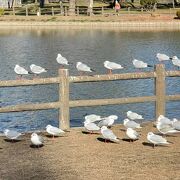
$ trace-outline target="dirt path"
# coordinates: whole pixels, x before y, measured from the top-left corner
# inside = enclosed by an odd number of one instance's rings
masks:
[[[174,143],[165,147],[160,146],[153,149],[151,145],[147,143],[146,134],[150,131],[157,132],[152,123],[143,125],[145,126],[140,130],[141,134],[141,138],[138,141],[131,143],[127,141],[120,140],[120,144],[112,143],[104,143],[104,142],[100,134],[94,134],[92,135],[83,133],[83,129],[72,129],[63,137],[55,138],[55,140],[44,135],[46,141],[44,146],[38,149],[30,147],[30,133],[23,137],[21,141],[15,143],[7,142],[4,137],[0,137],[0,180],[15,180],[28,179],[39,180],[43,179],[58,180],[64,179],[65,180],[83,180],[87,179],[91,180],[95,180],[99,179],[104,180],[131,180],[138,179],[149,180],[153,179],[160,180],[179,180],[180,176],[180,134],[176,134],[172,136],[168,136],[167,139]],[[123,126],[121,125],[117,125],[111,129],[121,139],[126,138]]]

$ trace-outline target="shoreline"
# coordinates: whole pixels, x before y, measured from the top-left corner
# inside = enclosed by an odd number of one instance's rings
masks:
[[[9,28],[13,29],[17,29],[21,28],[26,29],[58,29],[72,29],[103,29],[101,28],[108,29],[133,30],[151,30],[149,31],[156,30],[180,30],[180,20],[176,19],[175,20],[173,15],[161,15],[153,17],[154,16],[146,15],[121,15],[119,16],[115,16],[103,17],[99,16],[87,17],[72,17],[66,16],[62,17],[58,16],[53,16],[31,17],[14,16],[6,17],[0,17],[0,29],[5,29]]]

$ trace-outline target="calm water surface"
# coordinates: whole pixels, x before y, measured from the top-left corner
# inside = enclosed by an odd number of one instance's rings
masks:
[[[157,52],[165,53],[171,56],[176,55],[180,58],[180,32],[123,32],[119,30],[67,30],[62,30],[0,30],[0,65],[1,69],[0,74],[0,80],[5,80],[16,79],[13,69],[16,63],[28,69],[31,63],[43,66],[48,69],[48,72],[43,74],[42,77],[50,77],[57,76],[59,66],[56,61],[57,53],[60,53],[68,59],[73,65],[68,67],[70,71],[70,75],[78,75],[75,65],[76,61],[81,61],[87,64],[97,71],[93,74],[105,74],[106,71],[102,64],[106,60],[118,62],[126,68],[116,73],[133,72],[135,71],[132,65],[133,58],[143,60],[150,64],[154,65],[158,63],[156,56]],[[76,99],[112,98],[124,97],[145,96],[153,95],[154,89],[154,79],[147,80],[134,80],[91,83],[75,84],[71,84],[70,89],[70,99]],[[40,111],[35,111],[12,113],[0,113],[0,131],[6,128],[18,129],[20,131],[25,131],[38,129],[42,129],[48,124],[58,125],[58,110],[44,110]],[[41,85],[39,86],[33,86],[9,88],[1,88],[0,93],[0,105],[5,106],[33,102],[52,102],[58,100],[58,85]],[[154,108],[154,103],[140,103],[136,104],[132,104],[78,108],[73,108],[70,110],[71,116],[71,126],[82,126],[83,119],[83,115],[93,113],[105,116],[116,114],[119,116],[117,123],[121,123],[126,116],[126,111],[131,110],[137,112],[143,115],[146,120],[152,120],[155,116]],[[171,118],[175,117],[180,119],[180,102],[176,101],[172,102],[168,102],[166,108],[167,116]],[[167,94],[180,94],[180,78],[167,78]],[[165,62],[166,70],[175,69],[170,62]],[[145,71],[152,71],[152,68]],[[32,78],[31,75],[25,78]]]

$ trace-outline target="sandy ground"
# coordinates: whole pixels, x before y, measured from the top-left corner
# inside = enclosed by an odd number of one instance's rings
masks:
[[[10,142],[3,137],[0,137],[0,180],[24,180],[28,179],[39,180],[43,179],[58,180],[64,179],[65,180],[83,180],[87,179],[91,180],[95,180],[99,179],[104,180],[135,180],[133,179],[142,180],[149,180],[153,179],[158,180],[180,180],[180,134],[175,134],[172,136],[168,136],[167,139],[174,143],[167,146],[158,146],[153,149],[146,139],[147,132],[152,131],[157,132],[152,123],[147,123],[140,131],[141,135],[140,139],[132,143],[127,140],[123,125],[117,125],[111,128],[117,136],[121,139],[119,143],[105,143],[100,134],[89,134],[85,133],[83,128],[72,129],[66,133],[64,137],[60,137],[53,139],[45,134],[42,134],[45,140],[45,145],[40,148],[35,148],[31,146],[30,138],[30,134],[23,136],[21,141],[15,142]]]

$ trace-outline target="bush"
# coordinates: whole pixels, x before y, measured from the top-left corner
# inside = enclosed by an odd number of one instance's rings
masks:
[[[180,10],[176,12],[176,16],[177,14],[178,19],[180,19]]]
[[[4,15],[4,9],[0,8],[0,16]]]
[[[140,0],[140,3],[143,7],[144,8],[148,10],[153,10],[153,9],[157,3],[157,0]]]

